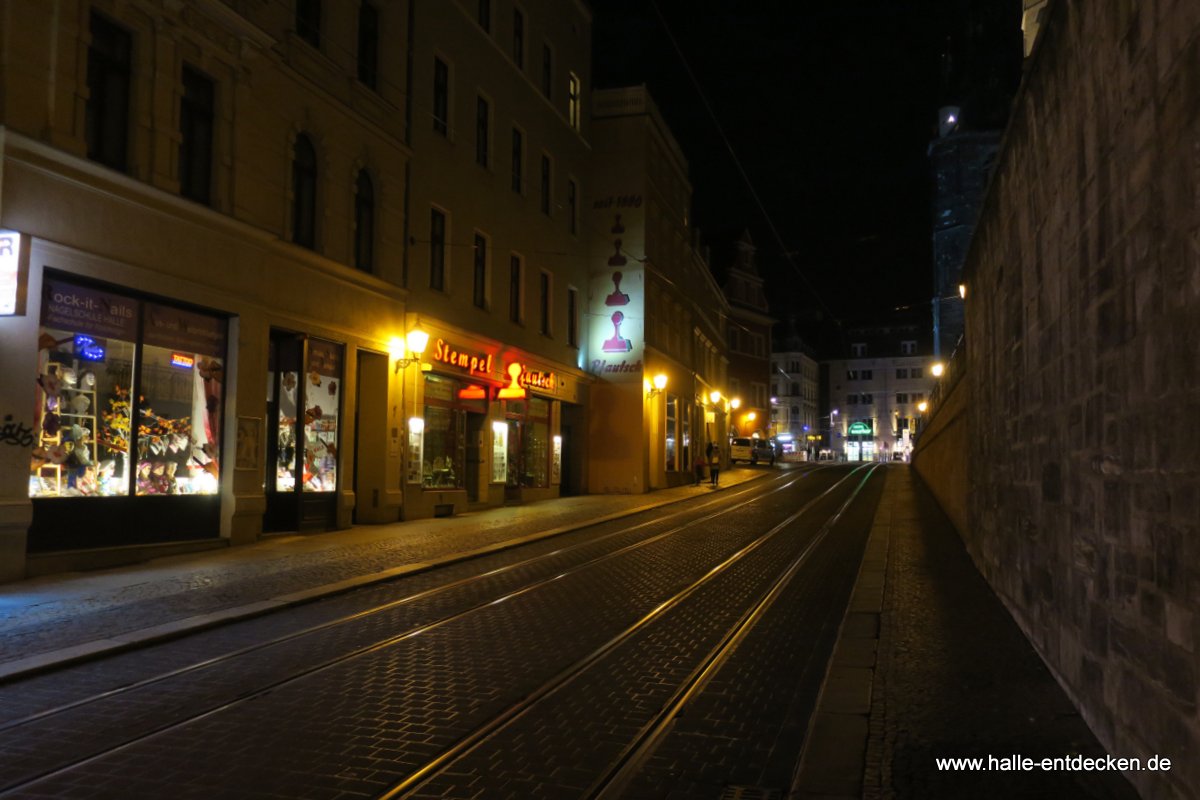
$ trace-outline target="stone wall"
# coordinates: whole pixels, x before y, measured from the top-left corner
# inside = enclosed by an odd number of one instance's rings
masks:
[[[1200,797],[1200,719],[1197,715],[1200,631],[1200,79],[1200,4],[1192,0],[1060,0],[1050,4],[1048,19],[1016,103],[967,264],[967,338],[973,406],[970,414],[972,507],[965,537],[971,555],[1114,756],[1171,757],[1172,771],[1128,774],[1145,797]]]
[[[920,433],[913,454],[912,465],[960,534],[964,534],[968,529],[969,511],[968,465],[969,439],[970,381],[963,377],[952,386],[937,405],[925,428]]]

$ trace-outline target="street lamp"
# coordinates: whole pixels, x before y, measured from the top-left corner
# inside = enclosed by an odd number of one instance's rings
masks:
[[[419,362],[420,358],[427,346],[429,334],[415,327],[407,333],[405,341],[395,337],[391,340],[389,349],[395,358],[394,373],[398,374],[401,370],[414,363]]]
[[[736,411],[740,407],[741,403],[740,398],[734,398],[730,399],[730,407]]]
[[[935,377],[941,377],[945,370],[945,365],[941,362],[935,362],[931,368],[931,374]]]
[[[709,398],[712,404],[715,405],[721,400],[721,394],[718,390],[714,390],[709,394]]]
[[[659,373],[654,376],[652,386],[648,381],[646,385],[646,397],[651,398],[661,393],[666,387],[668,383],[668,376],[664,373]]]
[[[917,408],[919,412],[923,414],[927,411],[928,407],[928,403],[926,401],[922,401],[917,404]]]

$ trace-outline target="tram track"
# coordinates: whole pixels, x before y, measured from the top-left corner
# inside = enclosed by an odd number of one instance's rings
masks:
[[[492,738],[501,735],[511,723],[566,687],[649,625],[686,600],[732,565],[744,558],[790,526],[863,469],[867,472],[835,513],[826,519],[818,531],[754,606],[746,612],[676,690],[671,699],[642,729],[584,796],[591,798],[612,798],[636,766],[662,735],[679,711],[721,665],[821,542],[866,484],[875,467],[857,468],[770,529],[711,568],[693,583],[661,602],[638,620],[510,706],[380,795],[378,800],[399,800],[413,797],[436,776],[449,768],[459,759]]]
[[[762,487],[752,487],[732,497],[728,495],[626,528],[608,533],[439,586],[263,642],[54,707],[0,724],[0,735],[11,736],[47,720],[109,700],[121,700],[123,696],[235,660],[248,654],[308,636],[410,603],[563,555],[617,536],[626,536],[635,531],[718,505],[722,507],[671,528],[519,587],[369,645],[317,663],[306,669],[291,673],[265,685],[242,691],[227,701],[192,710],[186,715],[135,733],[102,749],[87,753],[77,753],[69,759],[40,768],[0,787],[0,795],[9,795],[25,787],[98,760],[110,753],[116,752],[246,703],[307,677],[404,641],[510,599],[524,595],[569,576],[734,512],[792,486],[817,470],[782,479],[778,485],[762,491]]]

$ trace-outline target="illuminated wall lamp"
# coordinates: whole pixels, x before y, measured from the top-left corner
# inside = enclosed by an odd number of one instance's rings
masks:
[[[945,370],[945,365],[941,362],[937,362],[932,365],[931,370],[931,374],[935,377],[941,377]]]
[[[709,398],[712,404],[715,405],[720,401],[721,397],[721,392],[714,390],[709,394]]]
[[[730,407],[736,411],[740,407],[741,403],[740,398],[734,398],[730,399]]]
[[[662,393],[668,383],[668,376],[662,372],[654,376],[652,386],[648,382],[646,385],[646,397],[651,398]]]
[[[404,342],[395,337],[391,343],[390,349],[395,357],[394,368],[394,373],[398,374],[401,370],[414,363],[418,363],[428,343],[429,334],[419,329],[409,331]],[[406,356],[406,352],[412,354]]]

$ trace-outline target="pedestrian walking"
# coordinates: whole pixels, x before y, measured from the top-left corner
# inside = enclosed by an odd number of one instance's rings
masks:
[[[710,483],[713,488],[719,485],[720,459],[720,448],[714,446],[711,442],[708,447],[709,457]]]

